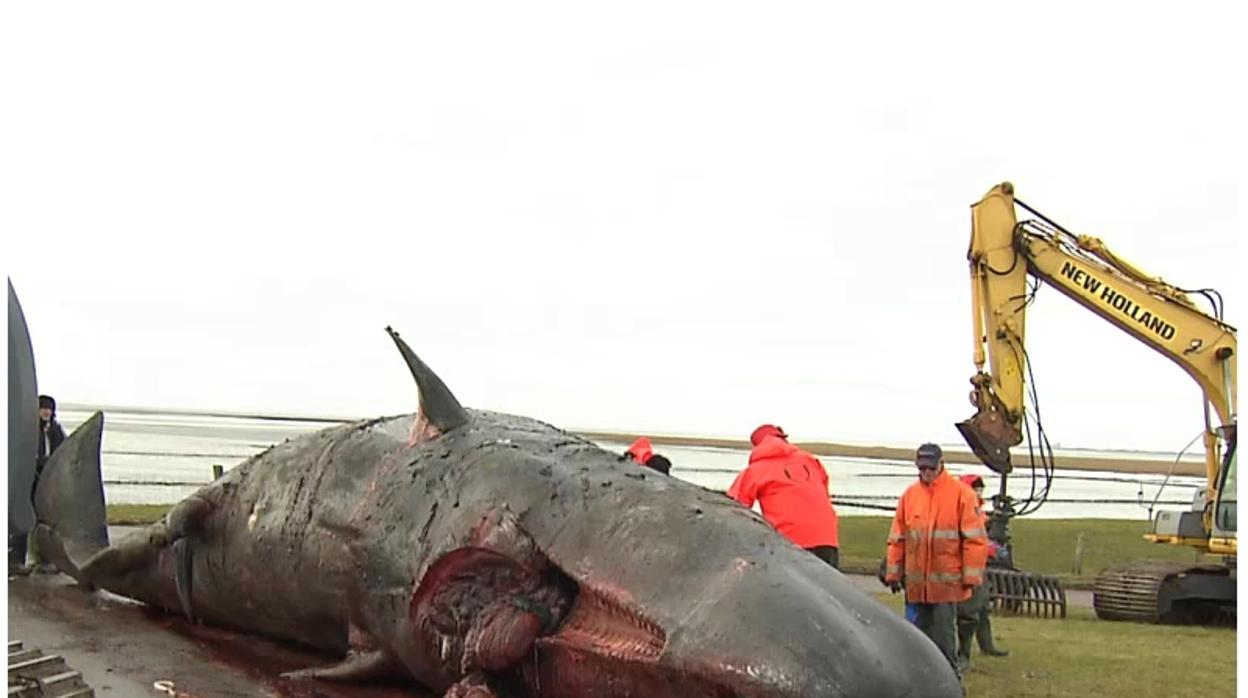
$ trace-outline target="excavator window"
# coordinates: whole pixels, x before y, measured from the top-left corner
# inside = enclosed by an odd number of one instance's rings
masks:
[[[1237,531],[1236,524],[1237,493],[1236,484],[1236,451],[1232,450],[1229,456],[1227,465],[1224,472],[1224,477],[1219,493],[1219,499],[1216,510],[1217,527],[1223,531],[1232,532]]]

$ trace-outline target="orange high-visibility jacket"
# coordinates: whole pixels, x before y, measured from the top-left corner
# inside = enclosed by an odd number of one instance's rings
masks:
[[[974,492],[943,470],[930,486],[918,481],[906,490],[899,501],[888,540],[886,582],[904,581],[907,601],[911,603],[944,603],[964,601],[970,598],[972,586],[982,584],[987,555],[987,538],[980,506]]]

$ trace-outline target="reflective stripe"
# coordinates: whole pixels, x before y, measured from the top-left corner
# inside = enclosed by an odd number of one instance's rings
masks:
[[[973,538],[986,537],[986,531],[982,528],[975,528],[973,529],[965,529],[962,531],[962,535],[967,538]]]
[[[984,570],[983,568],[974,568],[968,567],[963,569],[963,576],[970,578],[978,578],[983,576]]]
[[[954,529],[911,529],[906,532],[905,536],[909,539],[958,539],[961,535],[959,531]]]
[[[900,542],[904,540],[903,536],[895,534],[891,534],[888,538],[888,543],[895,543]]]
[[[924,581],[936,583],[953,584],[960,584],[964,575],[958,572],[937,572],[927,573],[921,570],[908,568],[905,572],[905,577],[908,582],[920,582]],[[889,570],[890,574],[894,571],[891,567]]]

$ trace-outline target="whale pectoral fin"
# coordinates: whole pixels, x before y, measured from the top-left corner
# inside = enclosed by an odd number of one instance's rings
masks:
[[[166,532],[164,523],[150,525],[146,530],[133,533],[120,541],[90,556],[79,568],[82,581],[103,586],[102,580],[114,579],[148,566],[166,541]]]
[[[388,653],[380,649],[361,652],[351,651],[343,661],[329,666],[302,669],[281,674],[284,679],[321,679],[343,681],[357,681],[376,680],[394,676],[397,672],[397,665]]]
[[[219,486],[206,489],[183,500],[170,510],[165,521],[167,538],[172,541],[171,548],[174,554],[175,568],[175,586],[180,605],[188,621],[194,622],[192,599],[193,561],[193,541],[196,535],[202,531],[204,522],[214,509],[213,501],[221,490]]]
[[[190,535],[200,530],[203,522],[214,508],[211,502],[199,494],[185,498],[169,511],[166,518],[166,522],[171,538],[178,539]]]
[[[173,542],[171,547],[175,557],[175,583],[177,595],[182,609],[188,620],[193,623],[194,619],[191,595],[192,583],[192,555],[191,538],[181,538]]]

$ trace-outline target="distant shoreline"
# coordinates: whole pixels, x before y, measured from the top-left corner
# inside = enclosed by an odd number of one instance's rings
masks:
[[[1165,475],[1173,466],[1173,475],[1204,476],[1204,464],[1181,460],[1176,466],[1173,460],[1155,460],[1136,458],[1114,458],[1083,456],[1054,455],[1054,466],[1059,469]],[[793,442],[816,455],[823,456],[911,462],[914,456],[914,449],[882,446],[863,446],[820,441],[810,442]],[[716,448],[749,450],[750,444],[745,440],[708,437],[647,435],[653,444],[700,448]],[[640,435],[603,431],[582,431],[575,432],[588,439],[627,444]],[[955,464],[980,465],[979,459],[968,450],[944,449],[945,462]],[[1024,471],[1025,452],[1017,452],[1016,457],[1015,472]]]
[[[1173,459],[1063,455],[1054,455],[1055,468],[1085,471],[1164,475],[1172,470],[1173,475],[1204,477],[1203,462],[1183,460],[1176,465]],[[139,414],[245,419],[278,422],[298,422],[328,424],[348,423],[362,418],[264,414],[256,412],[231,412],[216,410],[135,407],[62,403],[61,411],[90,412],[97,410]],[[748,440],[703,436],[671,435],[590,429],[567,429],[572,433],[591,440],[627,444],[642,434],[656,444],[684,447],[750,450]],[[913,448],[856,445],[823,441],[797,442],[793,442],[816,455],[822,456],[908,462],[913,459]],[[977,465],[981,462],[969,450],[945,448],[945,461],[952,464]],[[1015,471],[1027,469],[1025,451],[1016,451]]]

